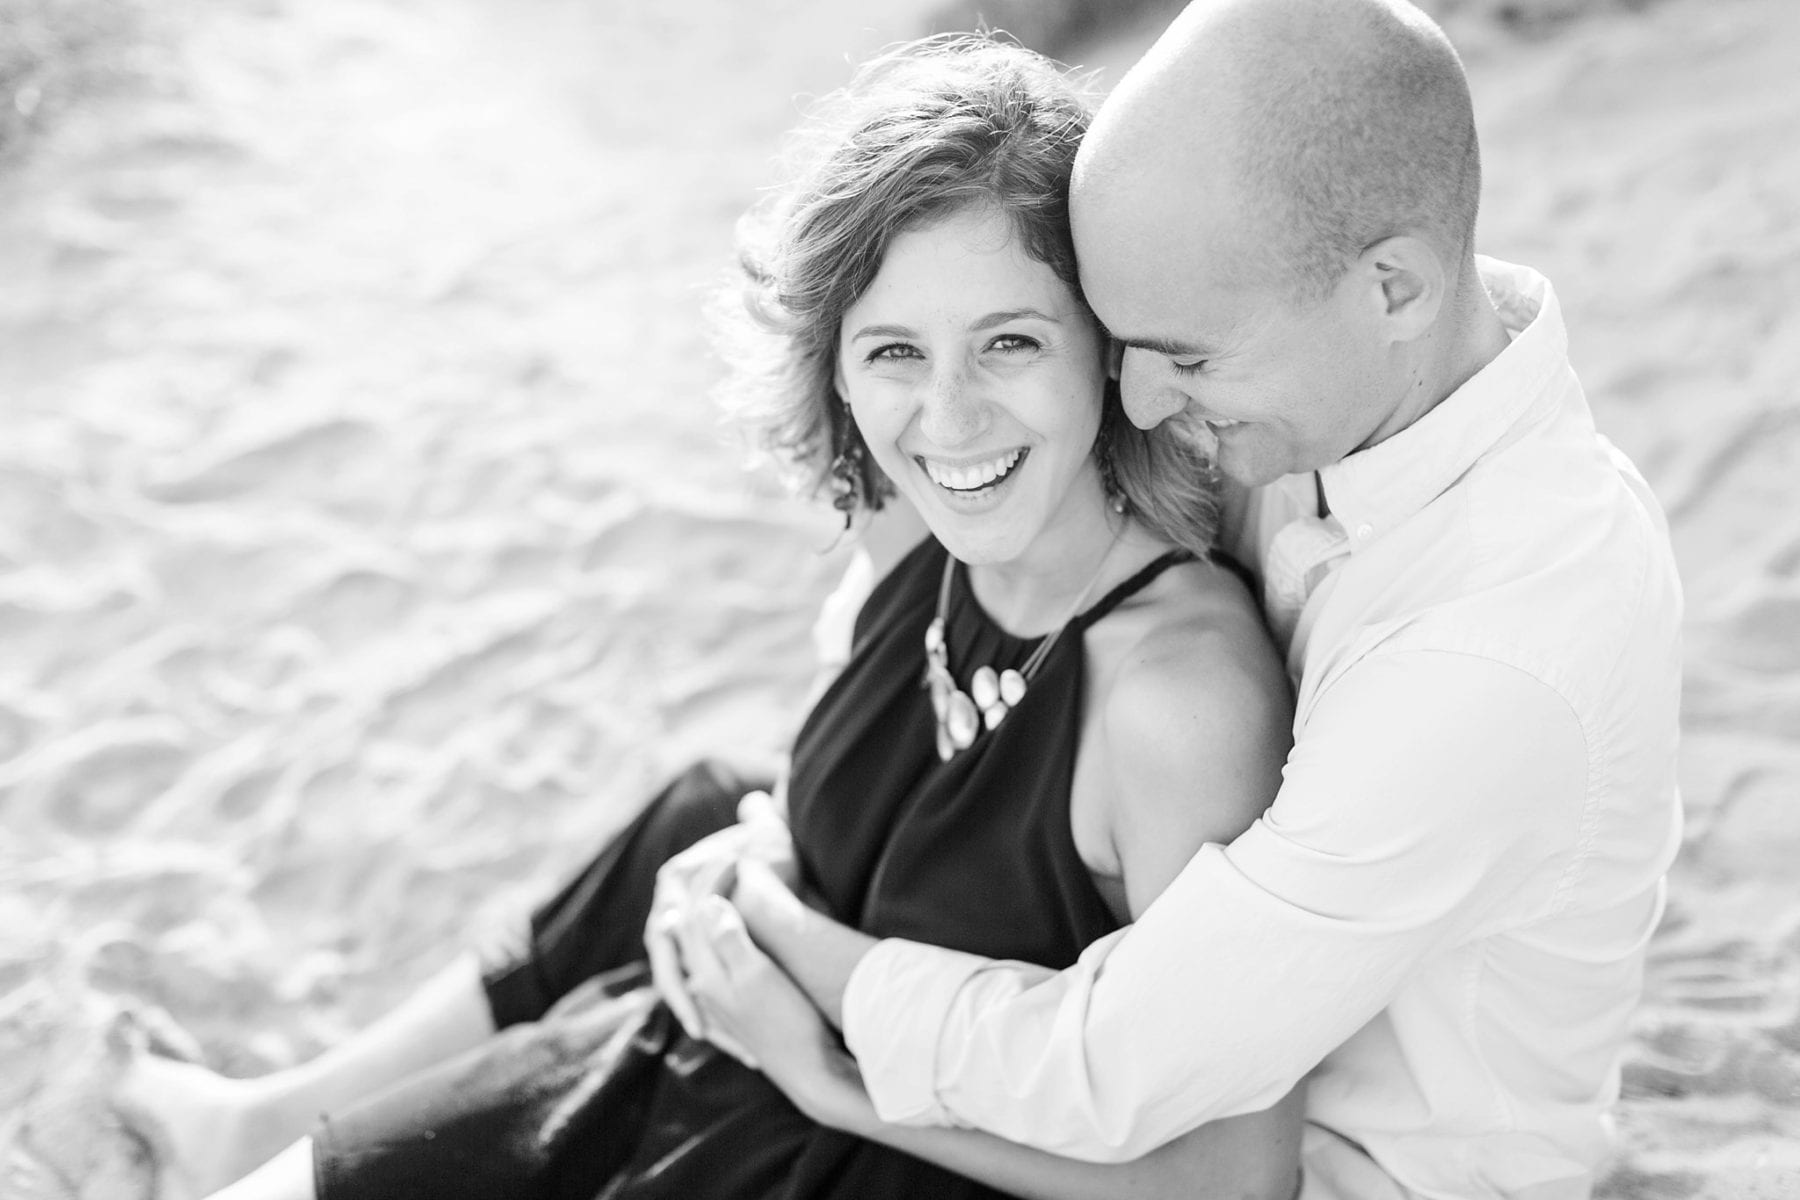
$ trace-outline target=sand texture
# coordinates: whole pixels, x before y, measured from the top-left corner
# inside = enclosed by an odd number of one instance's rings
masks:
[[[67,109],[28,149],[0,159],[0,1199],[133,1200],[149,1193],[143,1150],[106,1115],[105,1021],[125,1001],[169,1015],[172,1040],[230,1074],[254,1074],[306,1058],[370,1019],[468,942],[520,912],[670,769],[704,748],[763,756],[788,735],[810,670],[809,615],[841,566],[831,514],[780,498],[716,422],[700,305],[801,95],[841,83],[851,60],[942,15],[931,4],[789,0],[673,6],[541,0],[263,0],[173,7],[143,29],[137,83]],[[1449,14],[1470,62],[1488,164],[1482,248],[1542,268],[1557,283],[1600,426],[1638,461],[1668,508],[1689,594],[1683,784],[1691,820],[1625,1069],[1621,1157],[1602,1194],[1617,1199],[1800,1197],[1800,397],[1800,9],[1784,0],[1667,0],[1512,28],[1475,4]],[[1139,29],[1086,41],[1077,56],[1116,72],[1143,43]]]

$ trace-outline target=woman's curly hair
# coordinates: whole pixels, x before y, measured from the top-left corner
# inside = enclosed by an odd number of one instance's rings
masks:
[[[1094,103],[1083,79],[1051,60],[992,34],[950,34],[909,42],[866,63],[847,87],[820,100],[792,139],[793,181],[747,213],[738,227],[739,272],[730,289],[742,303],[720,306],[717,333],[733,371],[722,389],[728,410],[754,430],[761,447],[786,466],[803,490],[816,493],[828,486],[833,459],[861,441],[835,388],[837,346],[843,316],[873,282],[893,238],[972,207],[989,206],[1006,214],[1027,253],[1048,266],[1080,297],[1068,204],[1070,179],[1079,143],[1090,122]],[[1098,442],[1108,448],[1119,488],[1140,519],[1170,541],[1201,553],[1211,545],[1216,523],[1216,489],[1211,465],[1184,439],[1137,430],[1125,417],[1114,385],[1108,387]],[[863,501],[876,508],[892,487],[866,453],[858,456]]]

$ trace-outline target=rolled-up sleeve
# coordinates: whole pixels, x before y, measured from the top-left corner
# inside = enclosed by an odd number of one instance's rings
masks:
[[[1565,699],[1535,675],[1487,657],[1437,651],[1403,651],[1366,658],[1318,698],[1269,812],[1230,846],[1207,845],[1134,925],[1094,944],[1064,972],[986,960],[913,943],[883,941],[858,966],[845,997],[845,1031],[879,1113],[890,1120],[971,1126],[1056,1153],[1103,1162],[1132,1159],[1205,1122],[1267,1107],[1387,1004],[1412,969],[1435,948],[1548,911],[1577,861],[1589,774],[1581,724]]]
[[[946,1015],[952,1012],[959,996],[974,977],[985,972],[1003,988],[1015,991],[1028,979],[1052,976],[1050,971],[1013,961],[995,960],[899,939],[884,939],[859,961],[846,986],[844,1001],[846,1041],[865,1076],[876,1076],[882,1083],[879,1093],[872,1093],[878,1115],[886,1122],[905,1124],[953,1124],[955,1119],[937,1103],[935,1062],[931,1053],[919,1053],[909,1039],[864,1036],[865,1031],[881,1029],[879,1022],[852,1018],[851,1013],[881,1013],[885,997],[904,990],[922,1010]],[[997,998],[990,996],[980,1008],[990,1008]]]

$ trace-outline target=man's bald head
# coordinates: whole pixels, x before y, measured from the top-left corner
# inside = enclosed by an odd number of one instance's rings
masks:
[[[1084,145],[1076,179],[1077,220],[1083,208],[1104,214],[1123,198],[1175,243],[1168,249],[1228,253],[1236,265],[1295,295],[1317,297],[1368,246],[1394,235],[1414,236],[1431,246],[1453,278],[1470,258],[1480,186],[1480,167],[1469,93],[1460,62],[1441,29],[1405,0],[1195,0],[1109,97]],[[1183,223],[1212,223],[1199,245],[1187,248]]]

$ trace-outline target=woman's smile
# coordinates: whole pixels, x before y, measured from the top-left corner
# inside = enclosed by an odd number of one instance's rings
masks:
[[[915,461],[938,488],[959,496],[974,497],[997,491],[1010,480],[1030,451],[1024,447],[1016,447],[998,455],[977,461],[961,460],[954,462],[923,455],[915,455]]]

